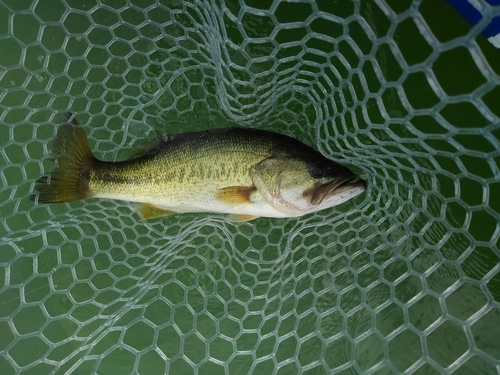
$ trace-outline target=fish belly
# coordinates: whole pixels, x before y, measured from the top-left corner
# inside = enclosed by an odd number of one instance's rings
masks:
[[[280,218],[291,216],[276,209],[257,192],[252,193],[249,201],[232,204],[217,199],[217,192],[227,186],[221,185],[211,187],[205,184],[202,186],[165,186],[161,189],[144,186],[137,188],[130,186],[124,187],[124,191],[106,192],[102,192],[95,195],[95,197],[100,198],[114,199],[132,202],[150,204],[161,209],[179,213],[196,212],[211,212],[225,214],[230,214],[272,217]]]

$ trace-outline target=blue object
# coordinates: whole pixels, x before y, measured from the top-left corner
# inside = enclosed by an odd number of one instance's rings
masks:
[[[481,21],[485,16],[472,4],[471,0],[445,0],[451,6],[465,19],[471,24],[475,25]],[[486,27],[482,31],[482,35],[486,37],[495,47],[500,48],[500,16],[496,16],[489,20],[490,21]],[[500,0],[479,0],[494,6],[500,6]]]

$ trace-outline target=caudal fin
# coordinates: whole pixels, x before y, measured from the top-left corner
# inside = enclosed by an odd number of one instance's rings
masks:
[[[48,176],[44,176],[37,181],[36,188],[37,192],[29,197],[32,201],[38,198],[38,202],[43,203],[67,202],[91,197],[89,186],[90,173],[95,160],[90,150],[85,132],[81,129],[71,113],[67,113],[66,116],[67,121],[58,128],[56,137],[52,146],[57,168]]]

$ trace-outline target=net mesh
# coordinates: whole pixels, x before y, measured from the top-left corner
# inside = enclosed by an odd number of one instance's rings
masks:
[[[500,54],[480,33],[486,20],[472,28],[441,0],[293,1],[67,0],[0,1],[0,211],[0,374],[323,374],[411,374],[497,374],[500,370],[499,164],[500,160]],[[88,135],[94,155],[105,160],[125,160],[137,143],[159,135],[237,125],[268,129],[297,137],[333,159],[343,158],[369,182],[368,192],[341,206],[297,219],[262,219],[234,226],[220,215],[187,214],[143,222],[130,203],[97,199],[67,204],[34,205],[28,198],[37,177],[52,170],[49,145],[64,111],[73,111]],[[475,1],[491,16],[500,15],[500,9]]]

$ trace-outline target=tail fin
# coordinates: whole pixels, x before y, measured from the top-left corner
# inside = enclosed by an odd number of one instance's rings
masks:
[[[72,118],[72,114],[68,112],[66,115],[66,122],[58,128],[56,137],[52,147],[57,167],[49,176],[45,176],[39,179],[36,186],[37,192],[29,197],[34,201],[38,196],[38,202],[43,203],[67,202],[91,197],[89,186],[90,172],[94,163],[96,160],[93,156],[89,147],[85,132],[80,128],[76,120]]]

